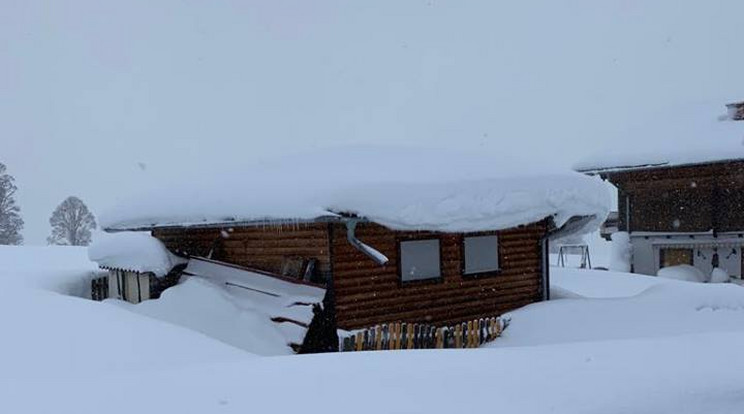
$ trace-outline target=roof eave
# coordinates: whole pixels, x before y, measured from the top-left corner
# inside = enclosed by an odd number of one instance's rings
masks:
[[[327,215],[318,217],[311,219],[271,219],[249,220],[236,220],[214,221],[199,223],[186,223],[156,224],[140,226],[112,226],[103,228],[104,231],[110,233],[134,231],[150,231],[158,229],[171,229],[186,228],[190,229],[207,228],[251,227],[262,226],[278,226],[290,224],[323,223],[344,222],[348,218],[338,215]]]

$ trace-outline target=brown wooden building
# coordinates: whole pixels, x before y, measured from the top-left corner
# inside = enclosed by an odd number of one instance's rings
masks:
[[[190,260],[183,273],[241,285],[247,291],[263,290],[266,280],[249,284],[253,274],[321,288],[323,299],[316,304],[303,344],[295,344],[302,351],[338,350],[337,330],[352,330],[392,323],[424,323],[438,327],[497,315],[549,297],[548,239],[593,230],[606,217],[608,194],[603,183],[577,173],[563,171],[542,176],[520,176],[519,170],[502,172],[493,159],[418,152],[364,150],[360,152],[322,153],[300,158],[300,165],[330,165],[332,172],[310,168],[300,174],[283,174],[297,170],[297,162],[275,168],[269,180],[263,169],[196,188],[192,185],[177,189],[176,195],[137,199],[119,209],[117,214],[103,221],[106,231],[148,231],[170,251]],[[285,285],[265,291],[274,298],[294,289]],[[288,322],[286,315],[278,315],[277,322]],[[306,305],[316,299],[298,300]],[[286,296],[294,301],[296,292]],[[260,177],[252,182],[245,177]]]
[[[565,235],[581,228],[595,217],[574,217],[558,230],[550,217],[505,230],[462,233],[419,231],[397,231],[358,217],[331,217],[308,221],[268,221],[214,225],[153,227],[152,235],[163,242],[170,251],[185,257],[208,258],[211,263],[219,263],[327,289],[318,317],[325,319],[318,331],[308,333],[314,343],[306,345],[304,351],[331,350],[337,342],[336,329],[351,330],[392,322],[424,323],[441,326],[474,319],[497,316],[525,305],[548,298],[548,281],[547,250],[549,237]]]
[[[744,243],[744,150],[735,149],[713,153],[686,154],[681,157],[658,155],[658,160],[643,162],[621,162],[590,168],[579,168],[583,173],[600,176],[614,185],[618,191],[616,230],[629,233],[632,247],[632,268],[634,272],[655,275],[663,267],[684,264],[693,265],[709,276],[714,267],[725,269],[732,277],[742,278],[742,247]],[[744,103],[727,105],[731,121],[743,120]]]

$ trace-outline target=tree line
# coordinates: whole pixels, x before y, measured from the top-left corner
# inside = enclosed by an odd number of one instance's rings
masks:
[[[47,240],[48,244],[78,246],[85,246],[90,243],[92,232],[96,227],[95,218],[82,200],[74,196],[70,196],[61,202],[54,210],[49,220],[51,227],[51,233]],[[21,233],[24,223],[21,214],[20,207],[16,204],[15,195],[17,188],[14,177],[8,173],[5,165],[0,162],[0,245],[23,245],[23,237]]]

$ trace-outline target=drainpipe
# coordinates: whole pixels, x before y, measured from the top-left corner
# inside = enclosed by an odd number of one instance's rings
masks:
[[[345,221],[347,232],[347,240],[351,245],[372,259],[377,264],[381,266],[386,264],[389,260],[385,255],[368,245],[362,242],[356,237],[355,232],[356,226],[360,219],[350,219]]]

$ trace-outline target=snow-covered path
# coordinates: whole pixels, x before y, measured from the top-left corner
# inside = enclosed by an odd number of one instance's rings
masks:
[[[182,413],[308,412],[403,413],[488,412],[553,413],[740,413],[744,407],[744,357],[736,351],[744,348],[744,288],[728,285],[701,285],[614,273],[553,270],[553,283],[574,297],[531,305],[513,313],[514,319],[505,336],[486,348],[474,350],[393,351],[299,356],[259,357],[226,345],[194,331],[146,317],[117,306],[61,295],[82,287],[92,268],[72,250],[0,248],[0,279],[10,288],[0,293],[0,321],[5,339],[0,345],[0,412],[61,413],[177,412]],[[57,257],[69,257],[48,265]]]

